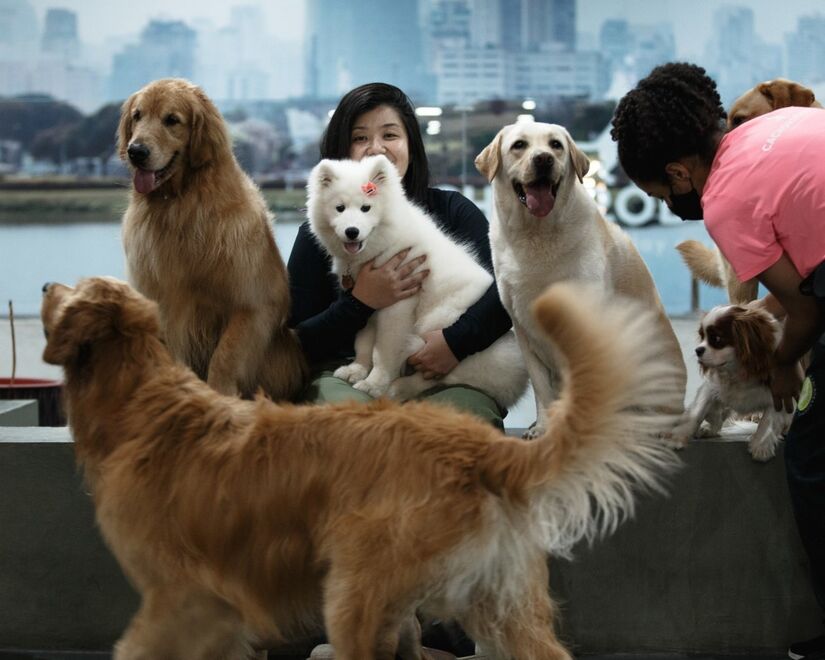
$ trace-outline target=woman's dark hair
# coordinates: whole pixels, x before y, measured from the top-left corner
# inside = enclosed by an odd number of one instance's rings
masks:
[[[409,164],[402,181],[407,197],[418,204],[426,206],[427,192],[429,181],[429,168],[420,129],[413,104],[404,92],[395,86],[383,83],[369,83],[351,90],[339,102],[322,137],[320,146],[321,158],[338,159],[349,159],[352,130],[357,118],[366,113],[380,106],[389,106],[397,112],[407,133],[409,153]]]
[[[621,99],[613,116],[611,136],[618,144],[618,153],[621,164],[628,176],[635,181],[667,183],[668,179],[665,170],[667,164],[685,156],[698,155],[709,164],[712,159],[718,135],[724,131],[725,112],[722,106],[715,81],[708,76],[704,68],[688,63],[668,63],[655,68]]]

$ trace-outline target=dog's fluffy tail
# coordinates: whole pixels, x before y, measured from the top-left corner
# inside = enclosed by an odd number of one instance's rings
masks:
[[[718,250],[708,247],[696,240],[684,240],[675,247],[680,253],[685,263],[694,277],[712,286],[723,288],[726,286],[725,277],[720,261]]]
[[[547,434],[524,447],[518,467],[510,465],[501,485],[505,491],[519,492],[519,483],[528,490],[522,492],[535,508],[532,527],[541,545],[554,554],[566,554],[578,540],[612,532],[623,519],[633,514],[635,490],[662,490],[663,479],[681,463],[661,437],[675,426],[678,417],[662,411],[680,409],[678,366],[668,361],[666,343],[651,312],[626,299],[607,301],[603,294],[579,285],[555,284],[534,303],[535,317],[557,353],[557,363],[562,365],[563,384],[559,399],[550,406]]]

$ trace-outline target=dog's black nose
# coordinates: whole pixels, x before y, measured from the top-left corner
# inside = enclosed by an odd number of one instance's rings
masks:
[[[42,287],[42,292],[45,294],[52,285],[52,283],[50,282],[46,282]]]
[[[703,346],[700,346],[696,347],[695,352],[698,357],[701,357],[705,352],[706,348]]]
[[[546,168],[551,166],[553,158],[552,154],[548,153],[541,153],[533,156],[533,163],[536,168]]]
[[[136,165],[143,164],[148,158],[150,154],[149,148],[142,144],[138,143],[133,143],[128,146],[127,153],[131,162]]]
[[[349,227],[345,230],[345,234],[348,239],[353,240],[357,239],[359,233],[359,229],[355,227]]]

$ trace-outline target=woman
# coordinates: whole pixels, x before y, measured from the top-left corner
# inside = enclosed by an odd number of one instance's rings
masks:
[[[645,192],[666,202],[672,211],[684,219],[703,219],[710,234],[743,283],[755,277],[770,291],[763,304],[776,313],[787,312],[783,334],[775,351],[770,383],[776,408],[791,411],[797,398],[797,411],[786,438],[785,461],[791,498],[800,535],[809,557],[815,594],[825,616],[825,469],[825,391],[816,397],[816,388],[825,386],[825,275],[825,169],[821,166],[825,142],[825,112],[816,108],[784,108],[745,123],[725,135],[725,114],[714,82],[699,66],[672,62],[656,68],[620,101],[613,119],[612,137],[617,141],[620,163],[630,178]],[[825,658],[825,634],[791,646],[790,658]],[[813,357],[804,382],[799,360],[810,349]]]
[[[369,396],[355,389],[348,383],[331,375],[334,368],[349,361],[354,354],[354,337],[374,312],[417,293],[427,272],[413,273],[423,262],[423,257],[405,262],[405,252],[400,253],[380,267],[363,268],[351,289],[342,290],[331,270],[331,263],[304,223],[300,228],[288,262],[293,307],[291,323],[296,329],[307,357],[316,373],[308,394],[311,401],[369,400]],[[352,90],[340,100],[321,142],[321,158],[358,159],[375,154],[385,154],[400,172],[407,198],[429,211],[444,232],[459,242],[471,244],[482,265],[492,273],[487,221],[475,205],[460,194],[428,187],[429,171],[419,126],[412,104],[399,88],[384,83],[371,83]],[[503,410],[490,396],[469,387],[438,387],[438,379],[449,372],[465,357],[488,347],[511,327],[511,322],[499,299],[494,282],[484,295],[451,326],[424,334],[425,345],[408,359],[408,364],[433,381],[433,388],[423,395],[429,400],[446,403],[474,413],[503,429]]]

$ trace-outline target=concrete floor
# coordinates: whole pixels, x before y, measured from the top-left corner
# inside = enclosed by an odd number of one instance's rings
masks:
[[[733,656],[677,654],[646,654],[642,655],[630,654],[611,654],[609,655],[585,655],[577,657],[588,660],[717,660],[737,658],[751,660],[775,660],[786,659],[787,655]],[[60,652],[34,651],[6,651],[0,650],[0,660],[110,660],[111,656],[109,653]],[[461,660],[484,660],[483,656],[473,656]],[[279,657],[278,660],[302,660],[299,658]]]

